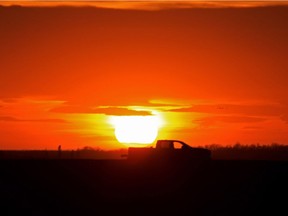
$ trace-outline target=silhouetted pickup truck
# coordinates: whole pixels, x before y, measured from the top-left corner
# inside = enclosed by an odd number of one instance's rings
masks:
[[[198,148],[192,147],[185,143],[181,141],[177,140],[157,140],[155,148],[151,147],[132,147],[128,148],[128,160],[139,161],[149,161],[153,160],[168,161],[173,161],[204,160],[211,160],[211,154],[210,150],[203,148]]]

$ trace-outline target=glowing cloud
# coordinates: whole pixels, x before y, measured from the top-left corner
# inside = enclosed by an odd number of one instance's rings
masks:
[[[180,8],[223,8],[256,7],[270,6],[281,5],[288,5],[287,1],[275,1],[277,2],[269,1],[251,1],[247,0],[237,1],[232,0],[216,1],[203,1],[179,0],[181,1],[173,0],[163,1],[163,0],[127,1],[116,0],[114,1],[70,1],[66,0],[62,1],[36,1],[32,0],[20,1],[17,0],[13,1],[4,1],[0,0],[0,5],[7,6],[42,7],[72,6],[75,7],[89,7],[104,8],[117,9],[140,10],[160,10]]]

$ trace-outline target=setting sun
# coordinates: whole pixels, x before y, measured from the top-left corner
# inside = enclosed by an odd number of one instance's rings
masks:
[[[114,126],[116,139],[121,143],[129,144],[151,144],[156,138],[158,134],[158,130],[161,124],[161,119],[157,116],[114,116],[110,118],[110,123]]]

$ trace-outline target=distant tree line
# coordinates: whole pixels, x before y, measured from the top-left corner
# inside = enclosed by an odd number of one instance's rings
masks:
[[[213,144],[207,145],[204,147],[212,151],[212,158],[215,159],[231,160],[235,159],[244,160],[242,159],[249,160],[288,160],[288,145],[285,144],[273,143],[265,145],[261,144],[248,144],[246,145],[238,143],[233,144],[235,145],[229,145],[225,146],[218,144]]]
[[[121,155],[127,155],[127,149],[121,149],[105,151],[98,148],[89,147],[89,146],[82,147],[84,148],[73,150],[62,150],[58,148],[58,150],[0,150],[0,160],[19,159],[37,159],[35,160],[42,159],[96,159],[126,159]]]

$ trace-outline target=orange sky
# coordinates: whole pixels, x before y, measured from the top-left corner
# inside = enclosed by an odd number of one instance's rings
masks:
[[[218,7],[190,7],[180,8],[176,6],[157,6],[157,10],[135,8],[122,9],[87,7],[57,7],[51,3],[51,7],[27,6],[16,7],[0,6],[0,149],[56,149],[60,143],[63,149],[80,148],[87,146],[98,147],[104,149],[121,148],[126,146],[117,142],[113,133],[114,129],[108,122],[110,115],[151,115],[156,111],[163,119],[164,123],[160,129],[158,138],[180,139],[194,146],[216,143],[231,144],[238,142],[246,144],[253,143],[269,144],[273,142],[288,143],[288,63],[287,59],[288,41],[288,6]]]

